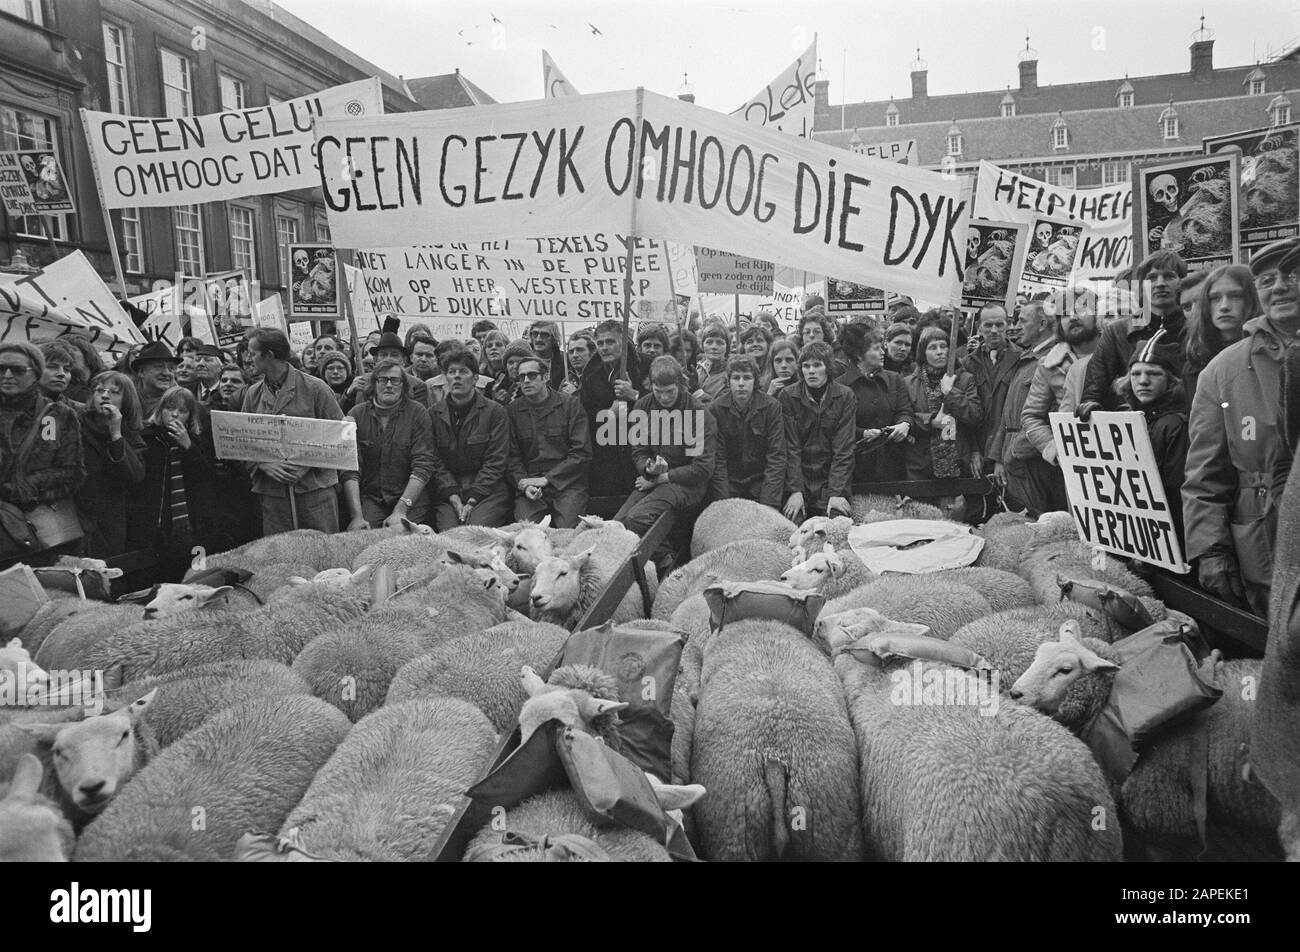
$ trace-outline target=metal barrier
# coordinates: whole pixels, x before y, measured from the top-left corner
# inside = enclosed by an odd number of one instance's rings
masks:
[[[1251,613],[1240,610],[1218,599],[1174,576],[1163,573],[1155,573],[1149,579],[1156,594],[1168,607],[1191,616],[1203,627],[1207,625],[1234,641],[1263,655],[1268,634],[1268,622]],[[1215,647],[1212,636],[1206,639]]]
[[[600,595],[573,629],[580,632],[598,626],[611,618],[634,581],[640,584],[646,618],[650,613],[650,599],[644,575],[644,564],[667,536],[675,522],[674,512],[664,513],[652,526],[606,584]],[[437,862],[459,862],[472,838],[491,818],[490,807],[462,795],[461,802],[433,849],[430,860]],[[498,767],[519,746],[520,730],[516,725],[500,742],[480,780]],[[557,666],[563,655],[563,648],[541,674],[545,678]]]

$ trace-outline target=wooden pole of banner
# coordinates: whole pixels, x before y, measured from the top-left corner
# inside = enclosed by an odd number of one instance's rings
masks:
[[[342,304],[351,333],[354,365],[354,373],[359,375],[361,371],[361,344],[352,303],[352,289],[348,280],[341,252],[336,247],[335,251],[336,273],[336,286],[341,289]]]
[[[58,260],[59,256],[58,249],[51,231],[46,220],[46,216],[42,214],[37,215],[41,223],[42,230],[54,255],[54,260]]]
[[[734,293],[733,301],[735,320],[735,327],[737,347],[739,347],[741,333],[740,318],[740,310],[739,293]]]
[[[683,324],[681,316],[679,311],[671,258],[668,254],[665,246],[664,254],[667,267],[667,272],[670,288],[670,292],[673,308],[673,312],[678,330],[679,338]]]
[[[643,154],[641,130],[643,122],[644,100],[644,87],[637,87],[636,96],[634,131],[634,160],[629,176],[629,190],[631,194],[630,227],[629,227],[624,280],[623,313],[624,346],[620,354],[618,376],[627,380],[626,363],[627,344],[630,339],[630,315],[632,290],[634,247],[638,229],[637,214],[642,178],[642,162]]]
[[[109,209],[106,204],[98,166],[95,157],[95,150],[91,148],[89,153],[108,244],[114,266],[121,298],[124,302],[128,297],[123,268]],[[86,109],[82,108],[80,112],[88,142],[91,138],[90,131],[87,121]],[[214,329],[214,345],[217,341]]]

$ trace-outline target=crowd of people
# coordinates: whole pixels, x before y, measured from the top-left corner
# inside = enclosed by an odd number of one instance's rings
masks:
[[[441,531],[459,525],[495,526],[550,515],[553,526],[573,527],[593,496],[625,499],[615,518],[642,533],[668,508],[688,517],[715,498],[742,497],[779,509],[792,519],[849,513],[854,484],[988,475],[999,491],[991,497],[933,497],[952,517],[979,520],[998,505],[1035,514],[1069,508],[1048,414],[1125,409],[1143,412],[1167,496],[1201,586],[1227,602],[1266,615],[1279,500],[1291,459],[1282,419],[1285,367],[1300,325],[1300,239],[1263,248],[1249,263],[1190,274],[1178,254],[1158,251],[1120,277],[1141,284],[1145,300],[1139,311],[1107,320],[1090,290],[1074,289],[979,309],[969,334],[961,312],[894,303],[885,316],[832,321],[820,296],[810,295],[789,335],[769,312],[740,321],[642,325],[630,341],[620,321],[608,320],[564,338],[554,321],[532,323],[525,338],[511,340],[489,320],[476,322],[467,340],[441,340],[420,324],[401,334],[391,318],[356,348],[360,366],[337,336],[324,334],[295,354],[282,331],[252,328],[233,354],[188,337],[173,351],[157,341],[134,349],[113,367],[79,338],[0,344],[0,567],[19,561],[40,564],[67,552],[108,559],[143,550],[160,554],[152,577],[184,571],[196,546],[212,553],[294,527],[332,532],[423,521]],[[212,409],[356,421],[357,471],[223,460],[213,451]],[[619,437],[618,420],[657,409],[678,422],[639,442]],[[674,561],[668,544],[656,557],[662,571]],[[24,546],[24,526],[40,541]]]

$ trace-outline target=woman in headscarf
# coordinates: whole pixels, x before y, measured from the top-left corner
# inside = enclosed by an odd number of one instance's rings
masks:
[[[323,354],[318,366],[319,377],[330,387],[341,406],[355,378],[349,357],[341,352],[331,351]]]

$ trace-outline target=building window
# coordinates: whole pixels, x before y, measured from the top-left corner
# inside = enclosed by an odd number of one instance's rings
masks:
[[[188,59],[164,49],[160,51],[162,66],[162,77],[164,97],[165,115],[172,117],[189,116],[194,114],[191,77],[191,66]]]
[[[140,212],[139,208],[123,208],[121,212],[123,242],[125,250],[124,267],[126,271],[134,273],[144,273],[144,259],[142,247]]]
[[[331,233],[328,221],[324,216],[318,216],[315,220],[315,240],[320,243],[332,243]]]
[[[1118,97],[1118,102],[1119,108],[1132,108],[1134,104],[1134,96],[1133,92],[1121,92]]]
[[[66,166],[62,163],[57,121],[53,118],[23,109],[0,104],[0,150],[47,150],[59,159],[66,182],[69,178]],[[70,223],[66,212],[41,216],[13,216],[14,228],[20,234],[43,237],[47,226],[54,238],[63,239],[68,235]],[[30,164],[33,170],[39,167],[35,162],[38,156],[22,158],[24,165]]]
[[[888,113],[886,116],[886,123],[887,127],[895,127],[899,125],[899,117],[897,113]]]
[[[1063,149],[1068,147],[1068,128],[1063,124],[1059,124],[1053,127],[1053,140],[1052,144],[1054,149]]]
[[[176,238],[176,261],[178,271],[189,277],[203,277],[205,273],[201,208],[197,205],[173,207],[173,221]]]
[[[250,280],[257,280],[255,233],[256,229],[253,209],[232,205],[228,206],[231,249],[231,257],[232,267],[243,270]]]
[[[1071,188],[1075,187],[1075,169],[1071,166],[1064,167],[1049,167],[1046,171],[1046,180],[1047,184],[1060,187]]]
[[[1166,140],[1177,139],[1179,136],[1179,125],[1177,116],[1170,116],[1162,119],[1163,138]]]
[[[300,223],[298,219],[289,216],[277,215],[276,220],[276,227],[278,250],[282,284],[287,287],[290,282],[292,273],[289,265],[288,246],[301,240]]]
[[[963,146],[961,134],[949,134],[947,137],[947,154],[954,157],[961,156]]]
[[[44,26],[42,0],[0,0],[0,11],[4,12],[30,22],[39,26]]]
[[[1265,81],[1262,77],[1258,79],[1251,79],[1249,87],[1249,95],[1262,95],[1265,91]]]
[[[1272,125],[1278,126],[1286,124],[1291,121],[1291,108],[1289,104],[1277,105],[1272,111],[1273,117]]]
[[[1016,106],[1014,102],[1008,102],[1001,105],[1001,117],[1008,118],[1016,116]]]
[[[223,110],[243,110],[247,104],[246,87],[243,81],[223,73],[219,76],[221,104]]]
[[[1104,162],[1102,166],[1102,185],[1108,185],[1117,184],[1129,181],[1130,177],[1130,162]]]
[[[286,101],[281,97],[272,93],[268,92],[267,97],[268,105],[277,105]]]
[[[120,114],[130,113],[130,99],[129,95],[125,30],[116,25],[104,22],[103,33],[108,80],[109,102],[109,111]]]

